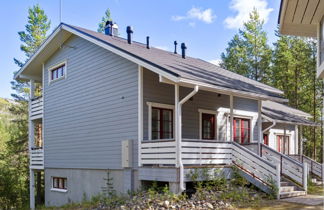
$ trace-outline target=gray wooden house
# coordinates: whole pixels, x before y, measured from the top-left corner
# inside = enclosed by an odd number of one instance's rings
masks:
[[[132,28],[127,28],[128,39],[124,39],[116,35],[117,27],[111,24],[107,25],[105,34],[62,23],[54,31],[16,75],[15,79],[30,81],[31,89],[29,130],[30,148],[30,182],[31,208],[34,208],[35,172],[44,170],[45,186],[45,205],[50,206],[81,201],[84,196],[88,198],[101,192],[106,183],[107,173],[112,177],[115,191],[122,193],[138,189],[148,181],[168,182],[171,191],[178,193],[186,190],[186,183],[192,181],[188,175],[193,169],[210,168],[219,168],[230,177],[232,165],[237,166],[245,177],[262,190],[269,192],[269,180],[273,180],[280,190],[278,198],[282,197],[304,195],[307,190],[307,164],[303,164],[263,144],[262,121],[262,103],[269,100],[281,103],[287,101],[280,90],[244,77],[197,58],[186,56],[186,47],[184,43],[173,52],[164,51],[150,46],[148,41],[144,44],[132,41]],[[42,95],[35,98],[35,87],[41,87]],[[246,145],[255,143],[257,149],[251,151]]]

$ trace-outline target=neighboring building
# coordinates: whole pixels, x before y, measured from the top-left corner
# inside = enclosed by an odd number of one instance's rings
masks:
[[[278,103],[271,101],[264,101],[262,104],[262,110],[263,124],[262,124],[264,144],[265,144],[278,151],[287,155],[295,155],[302,154],[302,148],[304,147],[300,146],[305,139],[304,138],[302,142],[302,135],[301,131],[302,126],[319,126],[319,125],[308,119],[313,117],[309,114],[299,110],[293,108],[283,104]]]
[[[288,35],[302,36],[306,37],[310,37],[314,38],[318,40],[318,44],[317,69],[317,73],[318,77],[323,79],[324,77],[324,27],[323,29],[324,23],[323,19],[324,11],[324,0],[282,0],[281,2],[279,16],[278,21],[280,25],[279,30],[281,34]]]
[[[29,130],[30,150],[30,182],[31,208],[34,208],[34,172],[41,170],[45,175],[45,205],[49,206],[81,201],[84,197],[88,198],[101,192],[105,186],[108,172],[116,192],[123,193],[137,189],[148,181],[167,182],[172,192],[181,192],[185,190],[187,182],[191,182],[190,171],[207,167],[211,170],[219,168],[231,178],[231,166],[235,165],[240,169],[240,173],[260,189],[268,193],[271,187],[269,179],[275,181],[280,192],[279,197],[304,195],[307,190],[307,166],[300,163],[262,144],[262,102],[270,100],[278,102],[287,102],[282,96],[282,91],[223,69],[203,60],[186,56],[186,46],[181,43],[181,53],[173,52],[164,51],[145,44],[132,41],[132,29],[127,27],[127,39],[119,38],[108,23],[106,27],[106,35],[82,28],[61,23],[16,75],[15,79],[30,81],[31,90]],[[42,85],[42,97],[34,98],[35,82]],[[258,145],[255,153],[244,147],[254,143]],[[289,187],[285,181],[287,177],[294,181],[289,184],[297,186]]]
[[[280,33],[284,35],[289,35],[309,37],[317,39],[317,75],[319,79],[324,79],[324,17],[324,0],[281,0],[280,10],[278,20]],[[322,145],[322,153],[323,157],[322,160],[324,160],[324,148]],[[298,159],[303,162],[304,159],[310,159],[306,157]],[[321,112],[324,113],[324,106]],[[324,95],[323,97],[323,103],[324,105]],[[323,146],[324,144],[324,138],[323,140]],[[323,170],[321,173],[324,174]],[[324,168],[322,163],[322,168]],[[324,119],[320,119],[323,121]],[[321,125],[324,126],[324,124]]]

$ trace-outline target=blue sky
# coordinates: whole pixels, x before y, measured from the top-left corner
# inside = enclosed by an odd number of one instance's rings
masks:
[[[225,50],[228,42],[238,30],[247,18],[249,13],[254,7],[258,9],[262,18],[266,20],[264,28],[268,32],[269,44],[272,44],[276,39],[274,32],[277,26],[277,21],[280,3],[280,0],[161,0],[138,0],[134,1],[130,0],[93,0],[89,1],[75,0],[62,0],[62,21],[71,24],[94,30],[96,30],[99,22],[104,14],[106,8],[110,8],[113,19],[119,26],[119,32],[122,37],[125,37],[126,26],[131,25],[134,29],[134,40],[144,42],[146,36],[151,36],[150,41],[153,46],[169,50],[173,50],[173,41],[176,40],[180,43],[185,42],[188,48],[188,55],[210,61],[216,61],[220,59],[220,54]],[[37,3],[43,8],[51,21],[51,26],[50,33],[59,23],[59,0],[26,0],[22,1],[14,0],[0,0],[1,5],[0,12],[0,97],[10,98],[12,92],[10,82],[13,76],[13,72],[19,70],[13,61],[14,57],[22,60],[26,59],[24,55],[20,50],[20,41],[17,32],[24,30],[27,22],[27,12],[28,8]]]

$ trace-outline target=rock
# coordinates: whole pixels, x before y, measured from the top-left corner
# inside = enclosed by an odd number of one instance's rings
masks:
[[[214,209],[213,205],[211,203],[207,202],[206,205],[209,209]]]
[[[164,207],[168,208],[170,203],[168,200],[165,200],[164,203]]]

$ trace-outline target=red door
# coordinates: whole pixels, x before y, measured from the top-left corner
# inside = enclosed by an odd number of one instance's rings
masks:
[[[249,119],[239,118],[234,118],[233,122],[234,126],[233,124],[234,130],[233,128],[234,132],[233,138],[234,136],[234,141],[241,144],[245,144],[250,143],[250,121]]]
[[[263,138],[264,142],[265,145],[269,145],[269,143],[268,134],[263,134]]]
[[[202,139],[207,139],[212,140],[210,139],[215,139],[215,116],[214,114],[210,114],[202,113]]]

